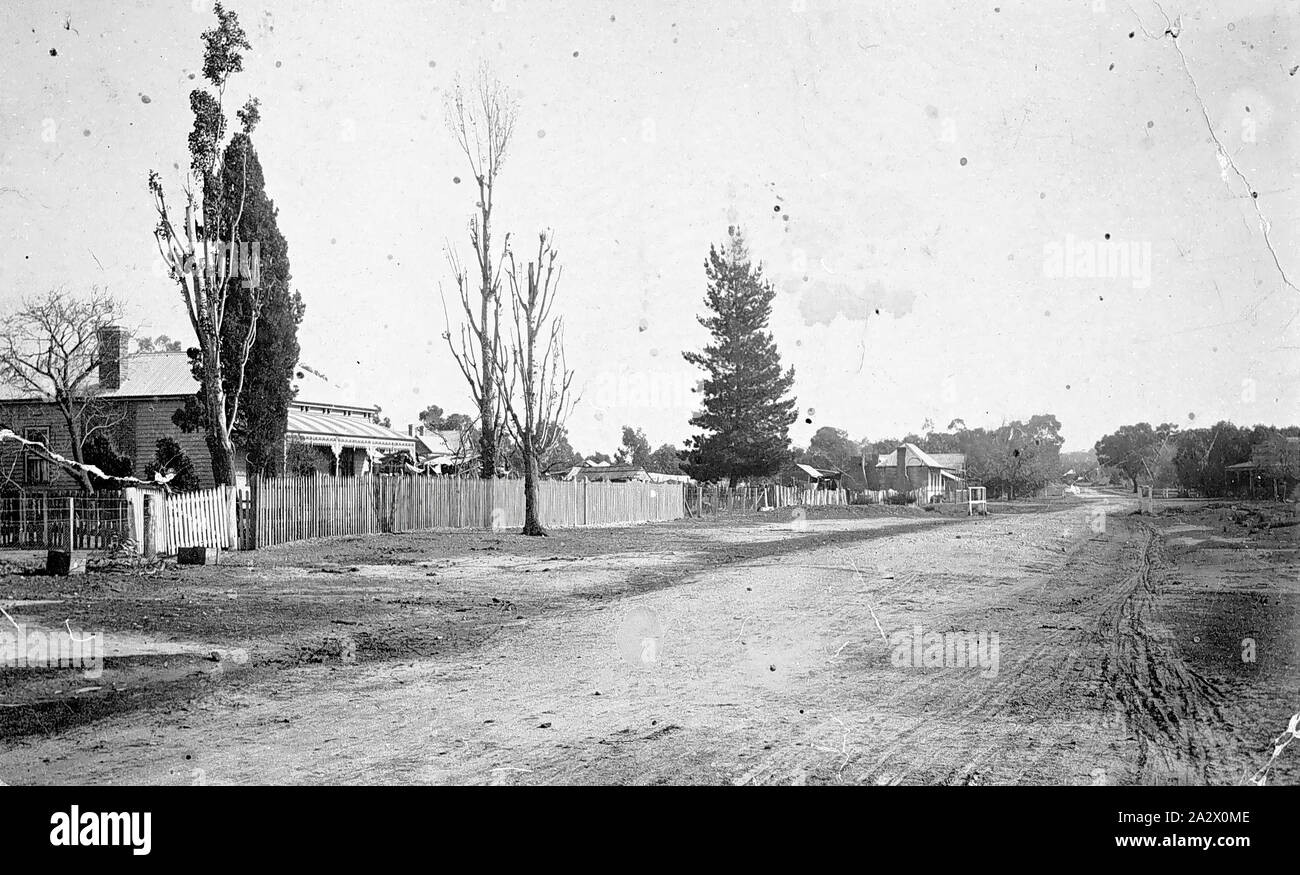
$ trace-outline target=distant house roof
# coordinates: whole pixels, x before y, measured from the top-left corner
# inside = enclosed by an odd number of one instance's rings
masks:
[[[842,476],[843,472],[831,469],[820,469],[801,463],[796,463],[796,467],[800,469],[812,479],[832,479]]]
[[[610,481],[623,480],[650,480],[649,475],[644,467],[636,465],[620,465],[604,463],[606,464],[573,466],[564,477],[565,480],[606,480]]]
[[[422,454],[438,457],[455,458],[467,458],[474,454],[474,447],[466,434],[456,430],[428,430],[416,436],[417,448]]]
[[[689,475],[683,474],[671,474],[655,472],[647,472],[648,479],[654,483],[664,483],[671,482],[690,483],[691,479]]]
[[[964,470],[965,462],[965,454],[959,453],[940,453],[930,454],[911,443],[899,445],[906,450],[906,465],[959,471]],[[891,467],[897,464],[897,448],[894,452],[879,455],[876,467]]]
[[[952,471],[964,471],[966,456],[962,453],[929,453],[930,458],[942,468]]]

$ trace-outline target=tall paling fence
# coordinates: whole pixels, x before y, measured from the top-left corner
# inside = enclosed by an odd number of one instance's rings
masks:
[[[523,479],[503,478],[494,480],[373,474],[356,477],[250,477],[247,499],[239,499],[241,542],[248,549],[324,537],[450,528],[499,530],[523,527],[525,500]],[[620,483],[542,480],[537,483],[538,516],[545,527],[603,526],[680,519],[684,514],[682,484]]]
[[[729,513],[746,513],[786,507],[849,505],[854,494],[842,489],[811,489],[803,487],[774,485],[735,487],[716,485],[687,486],[683,494],[686,516],[700,518]]]
[[[0,549],[86,550],[116,550],[131,539],[130,506],[122,492],[100,492],[89,495],[63,492],[23,491],[0,492]]]

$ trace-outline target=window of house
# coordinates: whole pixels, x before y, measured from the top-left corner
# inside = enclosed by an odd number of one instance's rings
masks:
[[[50,482],[50,466],[48,461],[33,450],[27,449],[24,454],[25,479],[28,484],[43,484]],[[25,429],[24,436],[27,440],[37,442],[44,446],[48,447],[49,441],[49,429],[45,426]]]

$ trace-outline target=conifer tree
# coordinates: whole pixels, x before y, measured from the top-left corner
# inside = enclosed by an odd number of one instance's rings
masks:
[[[789,428],[797,416],[796,399],[787,396],[794,384],[793,368],[783,371],[774,338],[767,328],[776,289],[763,276],[762,266],[752,263],[740,228],[728,228],[729,239],[722,251],[712,245],[705,267],[708,281],[705,302],[710,312],[697,318],[713,337],[702,352],[683,352],[685,359],[707,373],[702,383],[703,407],[689,422],[703,432],[688,440],[683,455],[683,469],[695,479],[704,481],[727,480],[732,487],[742,478],[774,476],[790,457]]]
[[[300,350],[296,332],[305,312],[300,294],[292,288],[287,243],[277,225],[278,210],[266,192],[263,170],[248,132],[236,133],[224,151],[222,179],[241,190],[226,192],[222,204],[242,205],[242,209],[224,218],[224,224],[235,227],[238,239],[258,243],[260,283],[257,288],[246,287],[239,277],[231,278],[221,341],[224,360],[237,361],[254,318],[257,326],[244,370],[223,372],[228,415],[235,414],[233,434],[238,445],[245,450],[250,471],[277,475],[282,469],[288,407],[293,397],[292,381]],[[172,418],[185,431],[206,427],[201,392]],[[196,349],[190,351],[195,378],[203,382],[203,360]],[[238,412],[229,410],[232,398],[242,398]]]

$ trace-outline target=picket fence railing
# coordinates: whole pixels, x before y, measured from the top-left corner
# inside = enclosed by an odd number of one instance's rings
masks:
[[[230,519],[233,507],[232,497],[233,487],[219,486],[211,489],[167,495],[162,503],[166,529],[166,541],[159,548],[165,552],[173,552],[180,547],[212,547],[232,550],[240,545],[232,541]]]

